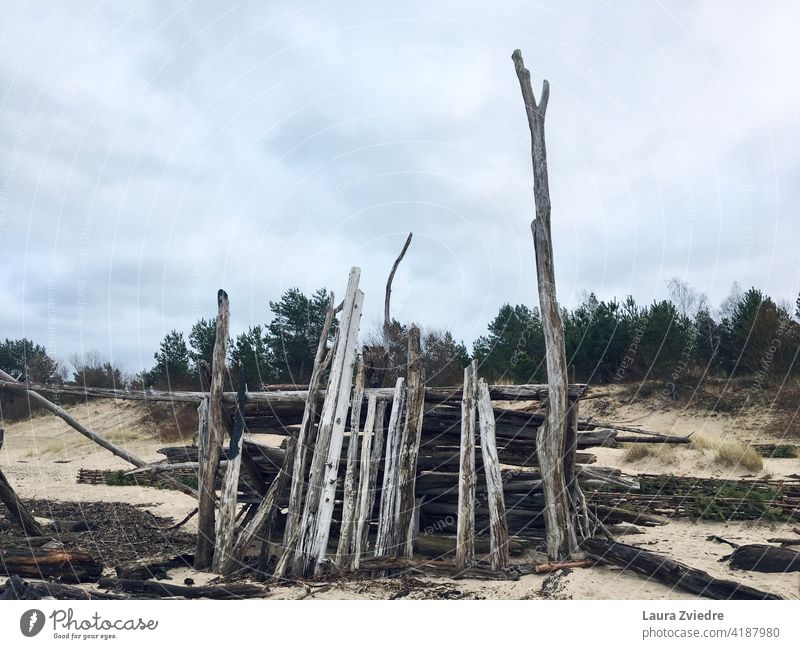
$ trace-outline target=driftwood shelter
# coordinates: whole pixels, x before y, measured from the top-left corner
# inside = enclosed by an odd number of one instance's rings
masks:
[[[587,566],[604,559],[681,588],[713,596],[762,598],[770,596],[614,541],[608,527],[621,521],[648,524],[647,518],[615,506],[587,506],[584,488],[634,485],[614,472],[591,467],[594,457],[584,449],[612,441],[619,431],[580,417],[580,401],[587,393],[586,385],[569,383],[561,319],[556,297],[544,125],[550,90],[546,80],[537,103],[519,50],[513,55],[532,138],[532,155],[536,216],[532,223],[540,306],[546,336],[547,385],[487,385],[475,361],[465,369],[463,385],[446,388],[427,387],[420,357],[420,331],[412,325],[408,338],[408,366],[394,385],[383,385],[381,367],[367,367],[364,360],[385,357],[385,350],[359,349],[359,333],[365,295],[359,288],[361,269],[352,267],[342,303],[331,297],[309,385],[296,389],[246,389],[246,376],[238,393],[224,392],[230,307],[228,294],[219,290],[216,338],[208,392],[124,391],[21,383],[0,370],[0,388],[24,392],[93,441],[130,463],[136,475],[153,474],[197,498],[198,533],[192,561],[195,568],[230,576],[252,568],[275,578],[306,578],[330,572],[389,575],[411,570],[504,579],[517,577],[524,570],[547,571],[563,566]],[[197,404],[199,431],[194,445],[161,449],[165,460],[148,464],[89,429],[42,395],[56,391],[100,398],[159,400]],[[42,531],[0,473],[0,497],[28,536],[40,536]],[[510,556],[533,544],[546,552],[548,563],[526,568],[511,565]],[[392,278],[411,241],[410,235],[390,274],[385,296],[385,320],[388,324]],[[684,443],[685,439],[637,431],[636,441]],[[139,591],[184,596],[214,596],[185,591],[168,593],[162,588],[128,584]],[[186,470],[197,474],[197,491],[173,477]],[[264,444],[262,433],[281,437],[279,443]],[[513,408],[514,401],[532,402],[539,407]]]

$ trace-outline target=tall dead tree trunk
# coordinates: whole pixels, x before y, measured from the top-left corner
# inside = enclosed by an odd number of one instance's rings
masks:
[[[226,367],[226,353],[229,325],[229,300],[226,292],[220,288],[218,292],[218,313],[216,323],[216,339],[212,359],[212,370],[209,400],[209,429],[207,442],[204,446],[204,455],[200,460],[198,492],[198,531],[195,552],[194,567],[199,570],[208,569],[211,565],[214,552],[216,507],[215,484],[220,461],[221,449],[226,428],[222,400]]]
[[[544,126],[549,94],[549,82],[544,80],[539,104],[535,101],[529,70],[525,69],[521,51],[516,49],[512,56],[525,105],[532,143],[532,155],[536,216],[531,225],[534,240],[539,300],[546,347],[546,363],[548,379],[548,398],[547,419],[537,432],[537,452],[543,478],[544,508],[548,554],[551,561],[563,561],[569,559],[578,546],[575,530],[574,509],[567,491],[564,464],[568,402],[567,389],[567,371],[563,325],[556,296],[550,217],[551,211]]]

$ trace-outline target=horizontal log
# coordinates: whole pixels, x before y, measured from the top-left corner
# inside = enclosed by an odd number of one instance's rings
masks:
[[[729,580],[717,579],[705,572],[683,564],[664,555],[658,554],[636,547],[622,543],[595,538],[585,539],[582,545],[583,549],[595,559],[634,571],[648,578],[653,579],[668,586],[715,600],[741,599],[746,600],[770,600],[783,599],[780,596]]]
[[[57,578],[64,582],[74,583],[79,582],[94,582],[100,577],[103,567],[101,563],[87,553],[62,549],[49,549],[20,546],[0,548],[0,574],[11,576],[15,574],[20,576],[40,579]]]
[[[0,380],[0,388],[16,391],[31,390],[53,394],[75,395],[85,397],[111,398],[125,400],[162,401],[197,404],[209,395],[206,392],[114,389],[71,385],[58,385]],[[525,401],[542,400],[547,397],[547,384],[528,384],[524,385],[490,385],[491,400],[512,401],[521,400]],[[303,408],[309,391],[306,390],[266,390],[262,391],[246,392],[247,403],[262,403],[274,406],[293,405]],[[425,400],[435,403],[458,403],[461,399],[462,387],[425,387]],[[365,390],[365,396],[375,395],[379,398],[392,399],[393,388],[372,388]],[[587,389],[586,384],[571,384],[569,388],[569,396],[574,399],[580,397]],[[222,396],[223,401],[230,404],[236,404],[236,392],[224,392]],[[325,390],[320,390],[320,401],[324,400]]]
[[[792,549],[761,544],[750,544],[737,547],[730,556],[730,568],[768,573],[800,572],[800,553]]]
[[[131,595],[107,593],[101,591],[62,584],[55,582],[38,582],[22,580],[18,575],[12,575],[0,589],[0,600],[40,600],[45,599],[68,600],[129,600]]]
[[[168,570],[181,567],[192,567],[195,555],[188,553],[177,555],[160,555],[117,564],[114,568],[118,579],[166,579]]]
[[[263,587],[253,585],[232,583],[219,586],[184,586],[149,580],[106,578],[100,578],[99,587],[119,592],[143,594],[156,598],[169,597],[180,597],[188,599],[196,599],[203,598],[221,600],[262,598],[269,596],[269,591]]]

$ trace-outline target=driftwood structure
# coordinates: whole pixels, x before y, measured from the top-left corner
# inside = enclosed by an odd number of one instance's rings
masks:
[[[231,305],[224,289],[217,294],[216,340],[201,392],[117,390],[22,383],[0,370],[0,388],[19,392],[56,414],[81,434],[133,465],[132,478],[151,476],[197,498],[198,529],[194,553],[117,566],[117,578],[100,579],[100,585],[118,592],[120,597],[264,597],[266,589],[249,585],[199,587],[166,585],[150,579],[179,564],[230,576],[248,568],[277,578],[317,576],[329,571],[368,574],[417,573],[503,579],[605,562],[631,569],[669,585],[710,597],[771,598],[769,594],[716,578],[675,561],[611,539],[607,526],[623,523],[658,525],[697,494],[683,494],[668,502],[659,494],[639,493],[653,510],[662,504],[667,511],[631,511],[629,505],[641,483],[612,470],[590,466],[597,459],[585,449],[625,441],[686,444],[687,439],[633,428],[616,427],[580,417],[579,404],[588,387],[569,381],[562,322],[556,295],[544,123],[549,97],[547,80],[537,103],[520,51],[512,54],[531,132],[535,217],[532,223],[538,292],[546,347],[547,385],[488,385],[475,361],[465,368],[463,386],[426,387],[419,328],[412,324],[407,335],[408,361],[393,386],[385,385],[391,320],[389,310],[392,279],[412,240],[410,233],[388,276],[384,305],[383,347],[358,349],[364,301],[359,267],[351,268],[343,301],[337,306],[331,293],[309,384],[302,389],[250,389],[240,367],[237,392],[224,391]],[[165,460],[149,464],[90,430],[40,393],[197,404],[198,420],[197,444],[160,449]],[[41,529],[0,472],[0,498],[31,542],[27,548],[3,548],[1,564],[9,574],[97,582],[102,567],[88,555],[49,548]],[[738,548],[731,562],[741,566],[762,563],[796,570],[797,552]],[[28,585],[14,577],[0,596],[66,595],[74,591]],[[528,567],[511,566],[510,556],[532,546],[547,550],[548,562]],[[196,491],[177,479],[188,472],[198,478]],[[85,474],[86,481],[103,481],[102,473]],[[790,509],[797,501],[792,491],[784,504]],[[369,366],[368,357],[377,358],[383,366]]]

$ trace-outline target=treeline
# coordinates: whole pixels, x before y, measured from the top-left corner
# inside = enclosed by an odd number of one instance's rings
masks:
[[[598,383],[650,380],[662,382],[668,391],[685,382],[705,376],[751,376],[755,386],[798,374],[797,356],[800,345],[800,297],[795,305],[779,304],[754,287],[744,292],[735,285],[729,297],[713,312],[704,296],[676,278],[669,282],[670,298],[643,306],[630,297],[623,301],[602,301],[591,293],[575,309],[562,309],[568,364],[574,368],[576,381]],[[216,321],[212,318],[198,320],[186,333],[173,329],[162,339],[151,369],[132,376],[94,352],[70,357],[70,370],[49,357],[44,347],[27,339],[0,342],[0,366],[13,375],[37,382],[66,382],[97,387],[154,387],[160,389],[203,389],[215,342]],[[526,383],[546,381],[542,324],[538,308],[506,304],[488,326],[488,333],[474,341],[472,353],[448,331],[422,330],[422,354],[427,380],[430,385],[456,385],[462,381],[463,369],[473,357],[480,362],[481,375],[494,382]],[[251,390],[263,384],[307,384],[311,373],[316,346],[324,321],[329,295],[323,288],[307,296],[295,287],[268,304],[273,318],[263,325],[254,325],[230,339],[228,360],[231,370],[241,362]],[[389,329],[388,384],[405,372],[407,326],[394,320]],[[363,335],[362,343],[373,348],[383,343],[383,331],[376,330]],[[230,385],[236,387],[236,372],[232,371]]]
[[[667,391],[674,391],[681,382],[708,376],[723,377],[751,376],[756,386],[798,373],[797,356],[800,343],[800,297],[795,305],[778,304],[755,287],[743,292],[737,284],[714,315],[705,296],[678,279],[669,282],[671,298],[640,307],[631,296],[623,301],[602,301],[590,293],[576,309],[562,311],[568,365],[574,367],[576,381],[598,383],[651,380],[663,382]],[[506,380],[516,383],[545,381],[547,372],[544,363],[544,338],[539,310],[520,305],[505,305],[488,327],[489,333],[475,341],[473,354],[480,363],[482,375],[497,381]]]

